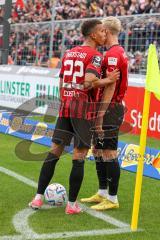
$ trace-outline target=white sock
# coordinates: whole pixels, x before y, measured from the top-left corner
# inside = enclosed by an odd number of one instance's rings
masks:
[[[117,195],[115,195],[113,196],[108,194],[108,195],[107,199],[112,202],[114,203],[118,203],[118,200]]]
[[[99,195],[103,197],[107,198],[108,194],[108,190],[106,189],[99,189],[98,192]]]
[[[69,202],[71,201],[67,202],[73,207],[75,203],[76,202]]]
[[[42,194],[36,194],[35,199],[36,200],[42,200],[43,196]]]

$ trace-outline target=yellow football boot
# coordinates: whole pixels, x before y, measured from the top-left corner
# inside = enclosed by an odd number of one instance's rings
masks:
[[[80,201],[83,203],[101,203],[104,199],[105,201],[105,197],[102,196],[97,193],[96,194],[88,198],[82,198]]]
[[[91,209],[98,210],[96,211],[101,211],[111,209],[119,208],[119,203],[117,202],[118,203],[114,203],[106,199],[105,198],[102,202],[96,205],[91,206]]]

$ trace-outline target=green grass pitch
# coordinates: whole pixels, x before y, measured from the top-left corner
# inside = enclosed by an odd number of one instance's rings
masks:
[[[123,240],[152,240],[150,239],[159,240],[160,238],[159,217],[160,211],[159,202],[160,198],[159,181],[145,177],[143,179],[143,183],[139,223],[139,228],[143,229],[143,232],[128,233],[115,235],[101,236],[73,237],[73,240]],[[56,208],[38,211],[29,218],[29,226],[36,232],[40,234],[47,233],[70,231],[77,231],[101,229],[114,229],[115,227],[110,224],[85,213],[74,216],[69,216],[64,214],[64,207]],[[14,178],[3,173],[0,173],[0,239],[7,234],[11,236],[16,234],[12,221],[15,214],[24,209],[27,208],[28,203],[32,198],[35,192],[35,188],[28,186]],[[4,167],[30,179],[37,182],[42,162],[38,161],[24,161],[18,158],[15,153],[15,147],[22,140],[11,136],[0,134],[0,167]],[[111,210],[106,213],[112,217],[130,224],[132,211],[133,200],[135,181],[135,174],[125,171],[121,171],[121,175],[119,193],[120,208],[115,210]],[[94,162],[87,160],[85,166],[85,176],[79,196],[79,198],[89,196],[97,191],[97,182]],[[64,185],[68,189],[68,178],[71,167],[71,155],[67,154],[64,154],[58,164],[56,170],[54,180],[51,182],[58,182]],[[48,148],[37,144],[33,143],[30,150],[34,154],[43,153],[49,150]],[[138,143],[138,137],[134,136],[127,135],[119,137],[122,139],[121,140],[133,143]],[[153,147],[157,146],[157,141],[153,139],[149,139],[148,145]]]

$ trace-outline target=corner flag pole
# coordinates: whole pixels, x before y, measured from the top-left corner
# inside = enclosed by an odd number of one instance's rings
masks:
[[[133,209],[131,225],[131,229],[132,231],[136,231],[137,230],[139,211],[140,205],[140,201],[142,185],[143,170],[144,164],[144,156],[146,145],[147,135],[148,123],[149,119],[150,101],[151,93],[146,89],[145,88],[144,104],[143,108],[142,125],[140,139],[140,144],[138,162],[137,173],[136,177],[135,192],[134,198]]]

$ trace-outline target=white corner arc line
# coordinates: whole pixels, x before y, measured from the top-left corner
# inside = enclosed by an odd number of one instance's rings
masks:
[[[94,217],[98,218],[119,228],[114,229],[103,229],[93,230],[66,232],[42,234],[38,234],[32,230],[29,226],[28,220],[31,215],[35,213],[36,212],[31,209],[27,209],[29,208],[24,209],[16,214],[13,219],[13,224],[17,232],[21,234],[22,235],[16,235],[0,236],[0,240],[27,240],[34,239],[32,240],[45,239],[51,239],[68,238],[77,237],[99,235],[108,235],[124,233],[130,233],[131,231],[129,225],[114,218],[113,218],[106,214],[100,213],[90,209],[83,204],[81,204],[81,205],[87,213]],[[0,167],[0,172],[7,174],[9,176],[11,176],[20,181],[32,187],[37,188],[37,183],[23,176],[3,167]],[[44,208],[48,208],[45,205]]]
[[[28,221],[29,217],[35,213],[35,211],[29,208],[25,209],[19,212],[14,216],[12,221],[15,228],[16,232],[20,233],[26,237],[27,236],[28,238],[28,236],[32,237],[37,235],[29,226]],[[22,220],[23,218],[23,222]]]
[[[108,229],[89,230],[83,231],[66,232],[54,233],[42,234],[38,234],[31,229],[28,224],[28,219],[37,212],[33,210],[27,208],[19,212],[14,216],[13,220],[13,224],[17,232],[24,236],[25,239],[49,239],[54,238],[52,239],[65,238],[69,238],[77,236],[78,237],[84,236],[99,235],[105,235],[122,233],[131,232],[131,229],[128,227],[124,228]],[[23,222],[22,220],[23,218]]]
[[[83,204],[81,204],[81,206],[84,210],[87,213],[92,216],[100,219],[117,227],[129,227],[129,224],[127,224],[112,217],[111,217],[107,214],[103,214],[103,213],[92,210],[85,205]],[[0,167],[0,172],[4,173],[15,178],[20,181],[32,187],[37,188],[37,183],[27,178],[22,176],[22,175],[16,173],[3,167]]]

